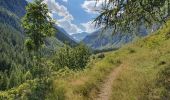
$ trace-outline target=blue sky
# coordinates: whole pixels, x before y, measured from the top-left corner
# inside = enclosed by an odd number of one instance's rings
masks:
[[[66,33],[73,34],[82,32],[86,32],[90,33],[96,30],[95,26],[94,28],[94,23],[92,23],[93,19],[99,14],[95,11],[101,8],[101,2],[97,3],[97,4],[95,7],[96,1],[94,0],[44,0],[44,1],[49,7],[49,8],[52,12],[51,16],[57,21],[56,23],[61,27],[65,29],[68,32]],[[32,0],[27,0],[30,1]],[[100,0],[102,1],[104,0]]]

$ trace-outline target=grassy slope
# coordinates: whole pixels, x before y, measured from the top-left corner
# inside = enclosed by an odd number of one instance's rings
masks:
[[[115,58],[113,61],[109,54],[106,58],[102,59],[103,60],[97,58],[94,60],[92,60],[85,70],[74,72],[76,71],[71,71],[68,69],[67,68],[59,71],[60,72],[53,73],[55,74],[54,80],[55,78],[54,84],[54,88],[52,94],[50,94],[49,98],[48,96],[49,100],[81,100],[94,98],[97,91],[100,87],[100,84],[102,81],[107,75],[111,70],[120,64],[120,62],[116,56],[115,54],[114,58]]]
[[[123,69],[118,77],[118,79],[114,82],[113,87],[113,91],[111,99],[118,100],[134,100],[138,99],[143,100],[157,98],[159,99],[161,94],[165,89],[162,89],[161,84],[160,87],[154,84],[158,83],[157,78],[159,74],[165,67],[165,66],[170,65],[167,60],[170,60],[170,41],[167,37],[170,31],[170,27],[164,27],[157,32],[152,35],[140,40],[136,41],[136,42],[126,46],[119,50],[115,52],[110,52],[106,53],[106,57],[103,59],[98,59],[92,60],[87,69],[83,71],[77,71],[76,73],[71,71],[67,69],[57,72],[54,78],[55,79],[53,93],[48,96],[50,100],[54,99],[65,100],[81,100],[92,99],[96,98],[96,96],[104,78],[116,67],[118,67],[120,64],[124,66]],[[168,26],[170,26],[170,22],[168,22]]]
[[[111,100],[153,100],[169,100],[170,96],[169,97],[170,85],[170,61],[169,63],[170,57],[170,39],[167,38],[170,32],[170,22],[168,22],[168,25],[152,35],[128,45],[114,52],[109,52],[105,53],[106,58],[102,59],[97,58],[92,60],[87,67],[87,68],[82,71],[72,71],[66,68],[54,73],[53,81],[54,80],[53,86],[53,90],[49,94],[46,100],[90,100],[95,99],[101,87],[102,82],[109,74],[115,68],[123,65],[122,69],[119,74],[113,85],[112,94]],[[30,89],[34,88],[34,84],[37,83],[33,80],[23,84],[18,87],[5,92],[0,92],[0,97],[9,97],[8,94],[16,94],[11,96],[19,95],[18,93],[24,94],[21,93],[26,90],[31,91]],[[55,66],[54,64],[50,66]]]
[[[170,77],[170,72],[168,72],[170,67],[170,39],[168,39],[170,31],[170,22],[168,22],[166,27],[164,27],[152,35],[145,38],[136,42],[136,43],[130,45],[120,50],[119,52],[125,52],[130,49],[131,53],[125,55],[123,60],[122,58],[121,60],[124,67],[117,79],[112,86],[113,88],[111,100],[169,100],[170,96],[168,91],[170,91],[170,87],[169,89],[170,83],[169,79]]]

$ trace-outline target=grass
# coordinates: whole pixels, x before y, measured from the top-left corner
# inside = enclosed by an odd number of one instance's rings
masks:
[[[53,90],[49,96],[49,100],[91,100],[96,98],[102,83],[109,73],[121,64],[123,68],[119,74],[112,87],[112,93],[111,100],[167,100],[170,89],[169,84],[169,77],[170,71],[166,69],[170,68],[170,38],[169,40],[170,27],[164,27],[155,33],[143,39],[138,40],[131,44],[125,46],[119,50],[113,52],[109,52],[105,53],[105,58],[101,59],[98,58],[91,60],[86,69],[79,71],[72,71],[66,68],[54,73],[53,79],[55,80],[53,84]],[[170,26],[170,21],[167,22],[167,26]]]
[[[53,84],[54,89],[53,90],[52,94],[49,94],[52,96],[49,96],[49,100],[81,100],[92,99],[96,98],[96,95],[104,78],[110,73],[113,69],[121,64],[120,58],[115,55],[110,55],[106,53],[106,57],[102,59],[98,58],[95,58],[97,59],[91,61],[87,67],[87,68],[82,71],[76,71],[78,72],[72,71],[66,68],[55,73],[54,78],[55,80]],[[51,98],[52,97],[54,98]]]
[[[159,30],[154,34],[145,38],[134,43],[121,49],[119,52],[125,52],[129,50],[129,48],[134,51],[132,52],[134,53],[126,55],[124,59],[119,59],[124,63],[122,63],[124,66],[117,79],[114,83],[112,87],[113,87],[112,92],[112,96],[110,100],[169,100],[170,96],[166,96],[169,94],[170,88],[169,90],[164,87],[168,87],[169,84],[163,84],[158,80],[163,79],[158,76],[167,77],[163,80],[167,83],[169,83],[165,81],[169,81],[168,78],[170,78],[169,74],[164,74],[163,76],[163,72],[168,73],[165,69],[170,68],[170,41],[167,37],[167,35],[170,31],[170,27],[165,27]],[[168,26],[170,25],[168,22]],[[157,85],[160,84],[162,85]]]
[[[116,51],[104,52],[104,56],[100,57],[100,55],[96,55],[92,56],[85,70],[81,70],[73,71],[67,68],[60,69],[60,70],[53,73],[52,81],[53,80],[52,86],[48,86],[51,90],[47,95],[46,100],[92,100],[96,99],[100,89],[105,79],[115,68],[121,66],[122,67],[116,79],[112,85],[112,94],[109,100],[170,100],[170,43],[170,27],[165,27],[165,26],[156,32],[145,38],[133,42],[135,43],[128,44]],[[38,85],[36,80],[31,80],[15,88],[5,92],[0,92],[0,99],[6,98],[6,100],[13,98],[17,98],[17,96],[21,96],[24,100],[27,96],[24,91],[27,91],[31,93],[32,90],[35,90],[37,85]],[[168,21],[166,26],[170,26],[170,21]],[[54,64],[50,64],[50,66],[55,66]]]

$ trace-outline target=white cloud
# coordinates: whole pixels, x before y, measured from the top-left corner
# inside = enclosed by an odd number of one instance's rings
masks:
[[[63,28],[68,32],[70,33],[68,34],[73,34],[82,32],[82,31],[77,25],[73,24],[69,21],[68,21],[61,19],[62,20],[58,20],[59,24],[59,26]]]
[[[49,9],[53,12],[55,12],[60,16],[65,18],[65,17],[69,20],[73,20],[73,16],[70,14],[65,6],[61,5],[57,2],[54,1],[56,0],[44,0],[44,2],[48,5]]]
[[[68,2],[68,0],[63,0],[63,2]]]
[[[91,33],[97,30],[96,26],[95,28],[95,23],[92,21],[88,21],[90,22],[80,24],[86,29],[83,31],[90,33]]]
[[[78,26],[72,23],[72,22],[74,19],[74,17],[70,14],[68,10],[65,6],[61,5],[57,2],[54,0],[44,0],[44,1],[48,6],[51,11],[52,11],[53,15],[54,13],[63,18],[56,21],[58,22],[60,27],[64,28],[69,34],[77,33],[82,31]],[[63,0],[66,1],[68,0]]]
[[[99,0],[97,3],[96,0],[85,0],[83,4],[81,5],[84,10],[89,13],[96,14],[98,14],[98,10],[99,12],[101,10],[103,5],[105,1],[109,1],[107,0]]]

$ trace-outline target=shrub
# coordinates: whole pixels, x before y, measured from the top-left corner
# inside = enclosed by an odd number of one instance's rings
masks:
[[[84,68],[89,60],[90,56],[90,52],[88,48],[84,45],[83,44],[79,44],[79,45],[73,48],[70,47],[66,45],[57,52],[55,57],[54,60],[55,64],[60,68],[69,67],[67,68],[74,69],[79,69]]]

